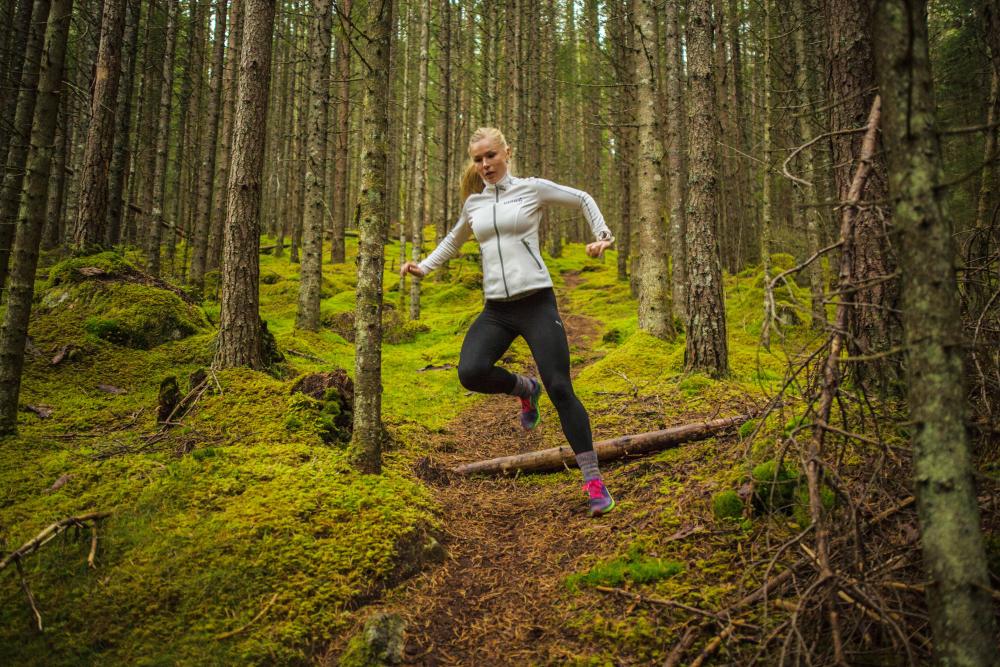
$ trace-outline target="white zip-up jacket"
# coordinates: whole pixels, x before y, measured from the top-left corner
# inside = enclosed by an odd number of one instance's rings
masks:
[[[548,203],[578,208],[589,224],[597,240],[610,240],[612,235],[594,199],[588,193],[539,178],[517,178],[508,173],[496,184],[486,184],[482,193],[471,195],[465,202],[457,223],[429,256],[419,263],[419,267],[426,275],[457,254],[470,235],[474,235],[481,248],[485,298],[489,300],[505,300],[526,293],[553,286],[552,280],[541,256],[538,234],[542,207]]]

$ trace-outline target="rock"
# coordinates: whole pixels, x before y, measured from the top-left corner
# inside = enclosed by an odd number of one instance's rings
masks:
[[[404,656],[406,622],[399,614],[380,612],[374,615],[366,622],[363,630],[350,641],[339,663],[343,667],[378,667],[401,664]]]

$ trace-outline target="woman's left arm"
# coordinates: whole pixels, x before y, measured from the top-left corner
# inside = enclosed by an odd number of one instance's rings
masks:
[[[592,246],[602,246],[591,256],[596,256],[613,243],[614,238],[600,210],[591,195],[583,191],[555,183],[546,179],[536,178],[532,180],[540,202],[544,204],[554,204],[578,208],[590,226],[597,242],[587,246],[589,255]]]

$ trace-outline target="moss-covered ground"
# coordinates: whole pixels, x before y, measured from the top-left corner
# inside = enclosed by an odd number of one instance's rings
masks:
[[[86,564],[92,536],[88,529],[72,529],[24,560],[24,571],[46,627],[40,633],[14,571],[5,571],[0,615],[0,662],[25,664],[296,664],[327,660],[337,653],[372,603],[389,594],[387,605],[401,605],[427,594],[454,595],[458,586],[413,549],[454,528],[457,508],[413,472],[417,460],[470,460],[497,451],[491,442],[502,427],[488,420],[501,403],[464,391],[455,372],[464,332],[483,304],[475,245],[451,265],[449,280],[424,279],[422,326],[407,324],[399,298],[398,246],[388,245],[385,280],[390,338],[383,355],[383,413],[393,441],[382,477],[357,475],[349,466],[346,444],[324,444],[315,410],[289,391],[297,376],[339,367],[354,375],[349,316],[354,304],[356,243],[350,238],[346,264],[324,266],[321,331],[312,334],[294,329],[299,267],[284,256],[261,255],[261,312],[286,359],[269,373],[240,370],[212,373],[193,407],[168,430],[155,423],[159,382],[172,374],[186,391],[190,374],[210,364],[219,304],[210,298],[197,305],[160,286],[119,279],[121,257],[76,259],[40,276],[23,389],[20,434],[0,445],[0,535],[4,551],[12,550],[58,519],[91,511],[112,511],[99,525],[95,568]],[[530,498],[550,530],[566,519],[580,531],[550,545],[543,555],[554,560],[538,589],[551,592],[549,617],[563,625],[531,661],[606,664],[661,662],[684,627],[655,609],[608,597],[595,586],[624,587],[712,608],[761,576],[761,525],[778,522],[778,536],[797,530],[793,511],[764,516],[752,509],[751,471],[776,456],[775,439],[794,425],[794,384],[788,407],[730,437],[714,439],[605,468],[620,509],[597,523],[583,518],[575,471],[499,481],[512,498]],[[547,258],[565,315],[588,332],[572,348],[576,391],[590,412],[596,440],[751,409],[784,384],[789,363],[813,351],[819,339],[803,324],[787,321],[768,352],[758,345],[764,292],[759,271],[726,277],[731,375],[721,380],[684,372],[684,337],[664,342],[637,330],[635,299],[616,276],[614,253],[595,261],[571,243],[560,258]],[[543,427],[518,448],[563,444],[554,408],[543,398]],[[807,320],[807,291],[790,282],[776,296]],[[459,500],[493,512],[489,481]],[[527,347],[519,340],[505,360],[516,367],[530,364]],[[425,582],[388,592],[422,566]],[[729,491],[728,511],[713,514],[713,496]],[[514,524],[509,540],[532,540]],[[104,273],[85,277],[79,270],[93,265]],[[486,536],[494,522],[475,524]],[[777,256],[779,269],[792,258]]]

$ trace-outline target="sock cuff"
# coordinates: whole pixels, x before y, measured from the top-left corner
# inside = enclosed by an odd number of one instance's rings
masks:
[[[534,387],[532,379],[526,376],[520,374],[514,373],[515,382],[510,394],[520,398],[530,398],[532,394]]]
[[[585,481],[601,478],[596,451],[591,450],[576,454],[575,456],[577,464],[583,474]]]

